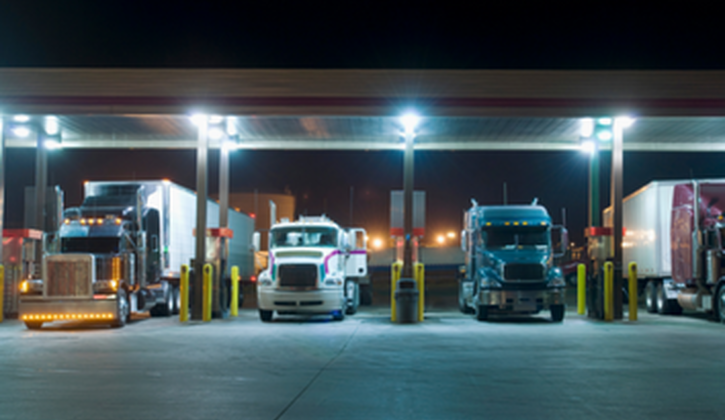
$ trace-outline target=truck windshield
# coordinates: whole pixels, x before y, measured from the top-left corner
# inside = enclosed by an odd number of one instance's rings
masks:
[[[518,247],[534,248],[547,247],[549,243],[549,235],[546,227],[521,227],[517,228],[505,227],[486,228],[483,232],[483,240],[487,249],[514,249]]]
[[[61,246],[63,253],[71,253],[75,252],[82,253],[107,254],[114,254],[119,252],[119,238],[115,237],[98,237],[92,238],[83,237],[79,238],[63,238]]]
[[[272,230],[272,242],[271,247],[305,247],[310,246],[335,247],[337,242],[337,229],[325,227],[288,227],[286,228],[277,228]]]

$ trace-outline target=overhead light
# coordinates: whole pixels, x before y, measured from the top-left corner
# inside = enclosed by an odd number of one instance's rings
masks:
[[[47,116],[45,119],[45,133],[52,136],[56,135],[59,133],[60,129],[59,125],[58,118],[54,116]]]
[[[400,117],[400,121],[404,128],[406,134],[414,134],[417,127],[420,122],[421,118],[417,114],[410,112],[412,113],[407,113]]]
[[[224,119],[224,117],[223,116],[215,115],[211,115],[213,116],[209,116],[209,123],[212,124],[217,124],[221,123]]]
[[[597,122],[600,125],[611,125],[613,121],[612,118],[608,117],[602,117],[604,118],[599,118]]]
[[[236,118],[234,117],[227,117],[226,120],[226,132],[228,136],[232,137],[238,134],[237,128],[236,125]]]
[[[581,151],[585,153],[592,154],[595,150],[595,145],[594,141],[590,140],[586,140],[581,143]]]
[[[29,121],[30,120],[30,116],[26,115],[15,115],[12,119],[16,122],[24,123]]]
[[[599,131],[601,132],[597,133],[597,138],[602,141],[608,141],[612,139],[613,135],[611,131]]]
[[[623,128],[627,128],[631,126],[636,121],[635,119],[630,117],[625,116],[623,117],[617,117],[616,119],[616,123]]]
[[[53,139],[49,139],[44,142],[45,147],[50,150],[59,149],[63,147],[61,141],[60,141],[56,138],[51,138]]]
[[[30,129],[26,127],[22,126],[14,127],[12,131],[15,136],[22,138],[28,137],[30,134]]]
[[[190,117],[190,119],[194,125],[199,126],[206,123],[208,117],[204,114],[195,114]]]
[[[593,136],[594,130],[594,120],[591,118],[584,118],[580,120],[580,136],[583,138],[589,138]]]
[[[209,130],[209,134],[208,135],[210,139],[215,140],[220,140],[223,136],[224,138],[224,132],[218,127],[214,127]]]

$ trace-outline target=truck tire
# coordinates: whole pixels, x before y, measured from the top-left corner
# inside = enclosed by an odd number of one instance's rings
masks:
[[[260,309],[259,312],[260,318],[262,322],[269,322],[272,320],[273,316],[273,311],[269,310],[264,310]]]
[[[649,280],[646,285],[644,292],[645,297],[646,309],[648,313],[657,313],[657,303],[656,305],[657,297],[657,287],[656,282]]]
[[[353,315],[357,312],[360,302],[360,295],[359,286],[357,282],[352,280],[347,280],[345,284],[346,305],[345,310],[345,315]],[[352,294],[352,296],[349,295]]]
[[[172,294],[174,305],[173,309],[172,314],[175,315],[179,314],[181,304],[180,297],[180,290],[178,286],[172,286]]]
[[[678,315],[682,313],[682,309],[678,303],[674,300],[667,299],[663,283],[658,283],[656,291],[656,304],[658,313],[664,315]]]
[[[476,319],[479,321],[484,321],[488,320],[489,313],[488,308],[488,307],[483,305],[479,305],[477,308],[476,313]]]
[[[551,305],[550,307],[551,317],[552,321],[556,323],[561,322],[563,321],[565,314],[565,306],[563,305]]]
[[[343,310],[337,310],[332,312],[332,320],[335,321],[343,321],[345,317],[345,311]]]
[[[111,323],[111,327],[116,328],[120,328],[125,326],[130,316],[130,310],[127,297],[125,290],[119,288],[117,295],[118,317]]]
[[[725,284],[721,284],[716,294],[715,310],[714,313],[717,321],[721,322],[725,322]]]
[[[172,315],[174,311],[174,303],[175,299],[174,298],[173,287],[169,286],[165,295],[164,302],[158,304],[151,308],[150,313],[151,317],[168,317]]]
[[[42,328],[43,322],[26,321],[25,324],[26,328],[30,330],[37,330]]]

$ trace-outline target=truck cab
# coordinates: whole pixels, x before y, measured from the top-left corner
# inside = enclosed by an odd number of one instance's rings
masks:
[[[463,250],[465,254],[465,264],[459,282],[459,305],[462,312],[475,314],[479,321],[487,320],[490,314],[535,314],[543,310],[550,310],[553,322],[562,322],[565,312],[564,297],[566,285],[561,269],[554,264],[554,259],[562,255],[567,242],[565,229],[552,226],[551,218],[544,207],[536,205],[526,206],[479,206],[475,203],[464,215],[464,228],[461,237]],[[555,253],[551,233],[559,233],[561,253]]]
[[[351,315],[356,312],[360,302],[358,279],[367,277],[367,259],[365,231],[359,228],[344,229],[329,219],[324,217],[302,217],[296,222],[283,221],[272,226],[269,237],[269,261],[268,268],[260,274],[257,289],[259,313],[262,321],[271,321],[275,310],[279,314],[331,314],[334,320],[342,320],[345,314]]]

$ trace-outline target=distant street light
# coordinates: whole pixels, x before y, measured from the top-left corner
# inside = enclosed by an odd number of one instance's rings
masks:
[[[380,249],[383,247],[383,243],[382,239],[378,238],[375,238],[372,243],[374,249]]]
[[[451,239],[455,239],[456,237],[456,233],[452,231],[450,231],[447,233],[447,237]]]
[[[445,241],[445,236],[443,235],[438,235],[437,237],[437,241],[439,244],[443,244]]]

